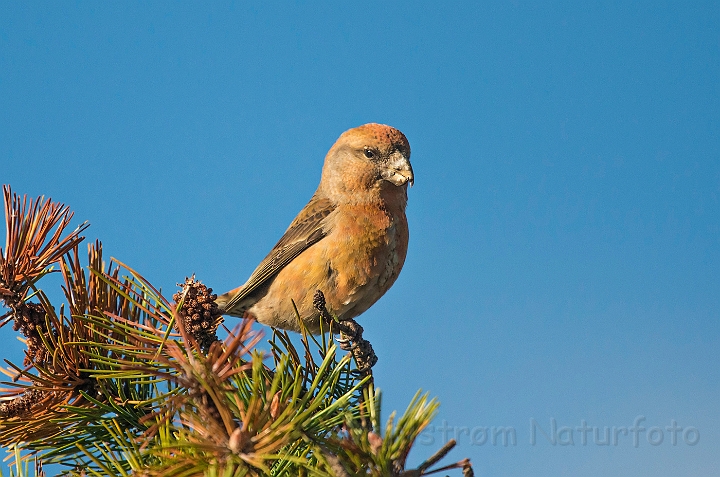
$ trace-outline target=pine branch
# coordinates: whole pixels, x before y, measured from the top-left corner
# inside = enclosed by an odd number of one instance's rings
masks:
[[[214,476],[312,475],[332,477],[359,476],[421,476],[458,467],[467,476],[473,472],[467,460],[429,471],[452,448],[449,444],[415,470],[405,470],[407,456],[419,434],[437,412],[438,402],[418,392],[400,419],[393,413],[383,427],[380,423],[380,393],[375,388],[370,368],[375,358],[360,329],[328,319],[329,333],[318,338],[304,333],[297,348],[289,334],[274,329],[265,352],[259,348],[263,336],[245,319],[219,341],[215,332],[222,321],[211,289],[191,277],[170,301],[142,275],[116,259],[104,263],[102,245],[98,240],[88,246],[87,266],[83,266],[78,248],[85,225],[64,236],[72,214],[66,206],[39,198],[35,201],[13,195],[5,186],[5,206],[8,231],[5,250],[0,249],[0,297],[10,310],[0,321],[14,320],[14,329],[25,335],[28,349],[23,367],[6,361],[8,379],[0,390],[0,445],[14,450],[17,468],[22,464],[18,447],[41,456],[44,462],[64,464],[71,475]],[[56,264],[62,273],[65,304],[55,307],[37,284]],[[349,342],[332,338],[334,326],[354,342],[349,354],[341,357],[336,341],[343,347]],[[31,290],[38,303],[27,302]]]

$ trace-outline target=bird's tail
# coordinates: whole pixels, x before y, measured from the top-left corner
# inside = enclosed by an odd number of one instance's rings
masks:
[[[239,300],[236,299],[241,296],[241,292],[243,287],[240,287],[229,291],[223,294],[218,296],[215,302],[218,306],[220,310],[223,314],[226,314],[242,316],[242,313],[239,314],[233,310],[233,309]]]

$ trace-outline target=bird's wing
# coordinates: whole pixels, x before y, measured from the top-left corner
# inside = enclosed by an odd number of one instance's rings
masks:
[[[228,302],[224,307],[226,311],[230,310],[253,292],[260,287],[305,250],[326,236],[329,231],[324,221],[335,208],[330,200],[314,195],[306,206],[298,215],[275,246],[254,271],[244,286]]]

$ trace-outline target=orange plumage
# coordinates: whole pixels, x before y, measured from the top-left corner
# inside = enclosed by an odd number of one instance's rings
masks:
[[[395,128],[378,124],[367,124],[344,132],[327,154],[319,186],[309,202],[293,221],[281,239],[256,269],[245,284],[220,296],[216,301],[225,314],[253,318],[263,324],[296,331],[301,330],[292,304],[293,300],[306,327],[313,333],[319,332],[319,314],[313,305],[313,297],[317,289],[324,293],[328,310],[342,320],[354,318],[364,312],[390,288],[398,276],[405,260],[408,243],[408,226],[405,213],[408,183],[412,184],[414,179],[410,161],[410,146],[404,135]]]

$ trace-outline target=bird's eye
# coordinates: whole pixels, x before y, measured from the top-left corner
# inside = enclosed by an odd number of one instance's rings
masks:
[[[364,154],[366,158],[371,159],[375,158],[375,152],[372,150],[367,148],[364,150]]]

